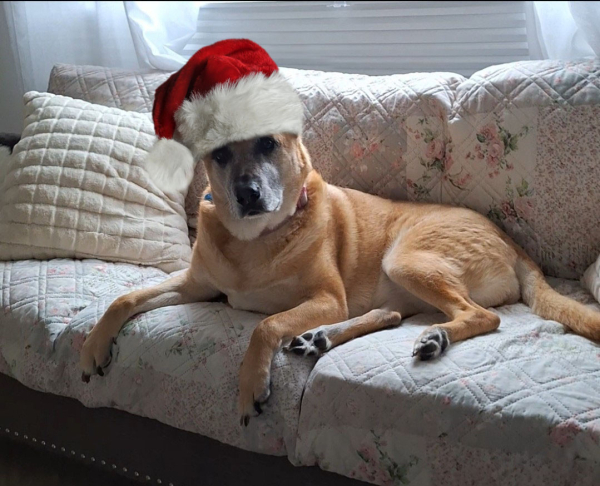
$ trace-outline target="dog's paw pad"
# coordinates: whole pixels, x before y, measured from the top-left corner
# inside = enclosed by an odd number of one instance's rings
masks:
[[[413,350],[413,356],[418,356],[419,359],[423,361],[429,360],[438,357],[449,346],[449,340],[447,332],[443,329],[438,327],[434,327],[423,332],[416,341]]]
[[[300,336],[293,338],[287,350],[292,352],[300,356],[314,356],[319,355],[331,348],[331,342],[323,330],[315,332],[307,332]]]

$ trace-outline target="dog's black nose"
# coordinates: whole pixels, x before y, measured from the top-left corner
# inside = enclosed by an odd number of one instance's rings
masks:
[[[260,196],[260,189],[257,183],[253,181],[246,181],[244,182],[238,182],[235,186],[235,195],[238,203],[241,207],[243,211],[247,214],[253,211],[261,211]]]

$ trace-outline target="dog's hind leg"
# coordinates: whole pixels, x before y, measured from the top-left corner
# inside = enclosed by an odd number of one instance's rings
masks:
[[[467,289],[459,276],[459,272],[454,266],[451,260],[430,252],[411,252],[391,251],[383,261],[384,271],[393,282],[403,287],[417,297],[444,312],[452,321],[428,327],[417,339],[412,353],[422,360],[427,360],[438,356],[445,350],[449,343],[459,341],[498,329],[500,322],[499,316],[475,303],[470,297]]]
[[[296,354],[303,356],[319,355],[335,347],[358,337],[386,328],[396,326],[400,323],[402,318],[399,313],[382,309],[375,309],[361,316],[338,323],[334,324],[321,326],[306,332],[300,336],[294,337],[290,343],[285,349]]]
[[[169,279],[155,286],[135,291],[118,298],[110,305],[102,317],[87,336],[80,355],[80,365],[82,369],[82,380],[87,382],[92,374],[97,373],[103,377],[103,369],[110,363],[112,345],[124,323],[130,318],[137,314],[162,307],[209,300],[220,294],[205,282],[191,277],[189,270],[184,273]]]

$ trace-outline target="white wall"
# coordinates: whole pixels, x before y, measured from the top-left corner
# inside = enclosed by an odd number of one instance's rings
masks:
[[[0,132],[21,133],[23,122],[23,110],[22,97],[23,91],[20,86],[19,77],[15,68],[16,64],[10,45],[9,33],[7,25],[7,20],[4,9],[0,7]]]

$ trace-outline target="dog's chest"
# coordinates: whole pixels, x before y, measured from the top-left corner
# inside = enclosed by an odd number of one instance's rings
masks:
[[[274,314],[288,310],[298,305],[298,283],[296,277],[292,277],[285,280],[280,280],[274,285],[270,285],[265,287],[249,286],[242,289],[238,288],[222,289],[227,296],[229,304],[235,309],[244,310],[269,314]]]
[[[235,309],[245,310],[267,314],[274,314],[288,310],[298,305],[298,290],[300,282],[297,276],[277,279],[265,278],[265,275],[258,275],[254,278],[249,274],[240,272],[233,278],[222,279],[217,287],[225,294],[230,305]]]

